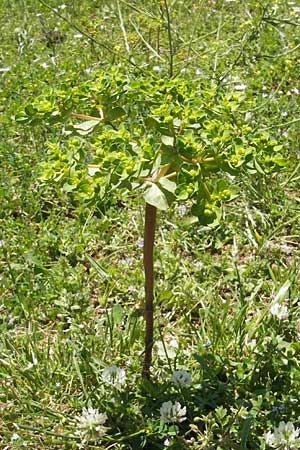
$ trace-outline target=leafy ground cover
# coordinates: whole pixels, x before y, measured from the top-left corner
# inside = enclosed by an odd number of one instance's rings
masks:
[[[27,0],[5,2],[0,14],[2,34],[0,61],[1,266],[0,353],[0,444],[5,449],[109,448],[120,449],[300,449],[299,394],[300,377],[299,266],[299,44],[300,9],[296,2],[180,1],[96,1],[50,2]],[[150,381],[141,378],[144,344],[143,214],[145,190],[135,185],[136,177],[147,178],[156,167],[160,148],[168,151],[173,134],[181,150],[181,175],[161,184],[156,241],[155,258],[155,340]],[[199,201],[199,173],[204,171],[205,157],[214,158],[205,169],[210,194],[205,203]],[[100,123],[70,114],[105,117]],[[192,166],[188,159],[202,157]],[[222,175],[219,183],[214,163]]]

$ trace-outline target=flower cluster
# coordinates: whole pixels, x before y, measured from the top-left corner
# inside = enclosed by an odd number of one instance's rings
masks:
[[[160,409],[160,416],[162,421],[166,423],[178,423],[182,422],[187,419],[186,418],[186,407],[182,407],[180,403],[176,401],[173,404],[172,401],[168,401],[163,403]]]
[[[172,382],[177,386],[181,386],[181,387],[190,385],[191,383],[191,376],[189,372],[185,370],[174,370],[172,376]]]
[[[126,380],[126,374],[125,370],[117,367],[118,366],[113,365],[105,367],[102,373],[102,379],[105,383],[110,385],[114,387],[115,389],[120,390],[124,384]]]
[[[103,436],[106,432],[108,428],[104,426],[107,419],[106,413],[100,413],[98,409],[90,408],[83,408],[82,414],[80,416],[76,416],[78,429],[77,434],[84,438],[90,440],[97,440]]]
[[[280,450],[293,450],[300,449],[300,439],[299,435],[300,433],[300,429],[295,427],[290,421],[286,423],[282,421],[279,424],[279,426],[274,428],[274,432],[269,431],[265,436],[266,443],[271,447]]]
[[[287,306],[278,302],[274,302],[270,307],[270,313],[275,317],[280,320],[284,320],[288,318],[289,313],[288,308]]]

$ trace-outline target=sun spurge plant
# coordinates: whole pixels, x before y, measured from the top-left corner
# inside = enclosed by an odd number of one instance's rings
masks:
[[[142,196],[146,202],[144,240],[145,301],[146,335],[143,375],[149,378],[153,340],[153,255],[155,223],[157,210],[167,210],[174,200],[193,202],[192,216],[205,225],[213,225],[220,220],[223,203],[232,200],[237,194],[229,181],[247,172],[256,176],[264,176],[284,165],[281,148],[266,131],[257,131],[249,126],[246,119],[247,108],[253,107],[243,94],[218,90],[214,83],[175,79],[169,80],[130,76],[114,71],[108,74],[98,74],[91,80],[72,89],[71,94],[66,95],[64,90],[47,93],[35,100],[17,115],[17,120],[26,123],[39,123],[60,131],[52,141],[47,143],[48,158],[41,166],[42,171],[41,178],[44,182],[57,183],[76,201],[83,201],[89,204],[110,205],[116,199],[134,195]]]

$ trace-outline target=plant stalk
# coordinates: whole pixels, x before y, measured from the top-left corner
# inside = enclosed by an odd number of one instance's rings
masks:
[[[142,373],[143,378],[150,379],[150,371],[152,360],[153,336],[153,329],[154,315],[153,310],[154,288],[154,269],[153,264],[154,242],[155,234],[156,216],[157,208],[147,203],[146,202],[145,209],[144,242],[143,255],[145,282],[145,296],[144,315],[146,327],[145,332],[145,349]]]
[[[172,78],[173,76],[173,59],[174,55],[173,50],[173,43],[171,25],[171,16],[167,0],[164,0],[164,3],[167,21],[168,42],[169,44],[169,77]]]

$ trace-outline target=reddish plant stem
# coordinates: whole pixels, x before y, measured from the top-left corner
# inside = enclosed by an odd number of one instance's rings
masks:
[[[154,251],[155,226],[156,224],[156,207],[146,203],[145,208],[144,242],[144,252],[143,259],[144,263],[145,285],[145,306],[144,314],[146,326],[145,335],[145,349],[142,373],[143,378],[150,379],[150,371],[152,360],[153,334],[153,324],[154,320],[153,317],[154,281],[153,255]]]

